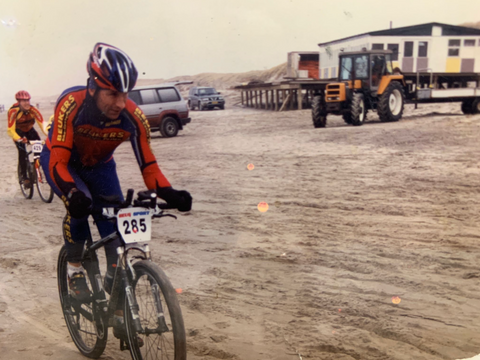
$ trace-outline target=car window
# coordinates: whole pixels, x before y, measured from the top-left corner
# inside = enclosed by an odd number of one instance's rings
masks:
[[[216,90],[213,88],[206,88],[202,89],[199,89],[198,92],[199,95],[212,95],[216,94]]]
[[[161,102],[171,102],[178,101],[181,99],[180,98],[177,92],[174,88],[166,88],[162,89],[158,89],[158,93]]]
[[[130,99],[134,101],[137,105],[141,105],[141,101],[139,92],[137,91],[130,91],[128,95]]]
[[[157,94],[154,89],[150,89],[146,90],[140,90],[140,94],[142,99],[142,103],[145,105],[146,104],[158,103],[159,101],[158,95]]]

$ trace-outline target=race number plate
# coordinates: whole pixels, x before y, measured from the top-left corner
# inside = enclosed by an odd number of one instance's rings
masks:
[[[41,153],[42,151],[43,145],[40,143],[36,143],[32,144],[32,151],[35,153]]]
[[[133,207],[119,210],[117,214],[117,227],[125,243],[132,243],[150,241],[151,239],[151,221],[152,215],[149,209]]]

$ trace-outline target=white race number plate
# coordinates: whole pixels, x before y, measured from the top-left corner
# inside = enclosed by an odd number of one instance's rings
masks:
[[[35,153],[41,153],[42,151],[43,145],[40,143],[34,143],[36,144],[32,144],[32,151]]]
[[[150,241],[151,239],[151,221],[152,215],[150,209],[140,208],[128,208],[122,209],[117,213],[117,227],[125,243],[132,243]]]

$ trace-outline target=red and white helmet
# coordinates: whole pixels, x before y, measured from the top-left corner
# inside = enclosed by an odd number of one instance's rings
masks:
[[[135,85],[138,75],[138,73],[130,57],[123,51],[113,46],[103,43],[97,43],[89,57],[87,64],[87,69],[89,73],[91,82],[93,80],[97,86],[103,89],[109,89],[116,90],[123,93],[129,92]]]
[[[31,98],[30,94],[26,91],[24,90],[20,90],[15,94],[15,98],[17,101],[22,100],[30,100]]]

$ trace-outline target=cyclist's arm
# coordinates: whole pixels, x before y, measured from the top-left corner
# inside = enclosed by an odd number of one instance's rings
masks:
[[[75,183],[68,169],[68,164],[70,159],[73,146],[73,122],[78,110],[78,100],[71,94],[67,93],[57,104],[55,109],[53,126],[53,130],[49,138],[51,154],[50,153],[49,172],[51,177],[55,183],[64,195],[68,195],[72,188],[76,187]]]
[[[128,113],[131,121],[133,122],[135,129],[132,133],[130,140],[138,163],[140,167],[145,184],[149,190],[155,190],[159,187],[171,187],[170,183],[160,170],[155,157],[150,146],[150,129],[146,117],[133,101],[129,100],[126,107]]]
[[[19,107],[13,107],[9,109],[8,114],[8,126],[7,133],[15,142],[22,138],[17,134],[16,129],[16,119],[19,111]]]
[[[32,106],[31,105],[31,110],[30,110],[35,118],[35,119],[37,123],[41,129],[44,135],[46,136],[47,134],[45,130],[45,124],[42,116],[39,110]]]

